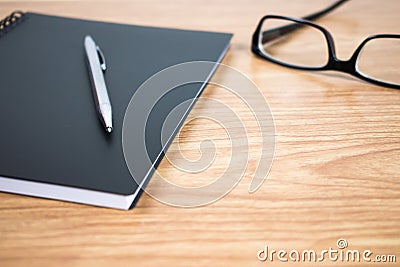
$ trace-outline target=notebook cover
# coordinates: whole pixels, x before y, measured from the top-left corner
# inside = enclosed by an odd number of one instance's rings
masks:
[[[133,194],[137,190],[138,186],[131,176],[124,160],[122,146],[122,126],[124,113],[132,96],[140,85],[152,75],[169,66],[190,61],[218,61],[230,42],[231,34],[136,26],[81,20],[25,12],[24,18],[0,37],[0,121],[1,125],[0,144],[0,176],[125,195]],[[100,122],[95,108],[85,61],[83,41],[86,34],[92,36],[105,55],[108,67],[105,77],[113,109],[114,130],[111,135],[107,134]],[[162,122],[173,106],[197,95],[203,85],[199,83],[181,86],[159,107],[150,125],[151,131],[146,137],[146,143],[150,144],[149,157],[154,160],[161,151],[160,132]],[[138,173],[146,174],[149,170],[145,167]]]

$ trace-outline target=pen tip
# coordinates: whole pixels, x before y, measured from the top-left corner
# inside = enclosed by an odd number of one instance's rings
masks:
[[[111,133],[113,129],[112,127],[107,127],[106,130],[108,133]]]

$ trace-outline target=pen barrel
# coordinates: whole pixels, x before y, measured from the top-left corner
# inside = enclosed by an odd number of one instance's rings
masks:
[[[108,93],[103,73],[99,59],[96,45],[91,37],[87,36],[84,43],[86,52],[86,60],[89,73],[92,90],[93,95],[97,110],[98,110],[99,116],[106,129],[112,129],[112,113],[111,104]]]

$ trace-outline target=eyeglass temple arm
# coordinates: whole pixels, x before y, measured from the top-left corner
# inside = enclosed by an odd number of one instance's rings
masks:
[[[304,25],[296,23],[295,23],[284,26],[275,28],[265,31],[262,32],[262,39],[261,41],[263,44],[276,39],[282,36],[283,35],[290,33],[302,27]],[[349,0],[339,0],[330,6],[318,12],[309,15],[302,18],[302,19],[307,20],[315,20],[323,16],[337,8]]]

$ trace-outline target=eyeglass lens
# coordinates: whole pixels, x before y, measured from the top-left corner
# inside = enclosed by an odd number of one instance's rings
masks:
[[[283,63],[301,67],[321,67],[326,65],[329,58],[327,42],[322,32],[317,28],[307,25],[283,19],[275,19],[271,18],[265,20],[262,26],[260,35],[260,48],[267,56]]]
[[[356,64],[357,71],[364,76],[368,77],[372,79],[388,83],[395,84],[400,84],[400,76],[399,72],[400,66],[400,38],[377,38],[369,40],[363,47],[358,57]]]

